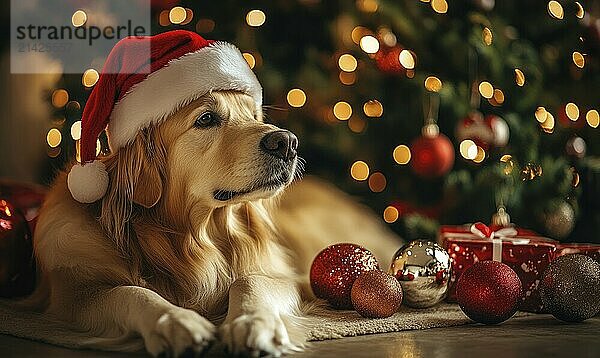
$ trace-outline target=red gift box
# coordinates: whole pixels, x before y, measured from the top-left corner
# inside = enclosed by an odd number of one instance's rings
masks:
[[[538,236],[535,232],[511,226],[504,227],[498,226],[489,227],[481,223],[460,226],[442,226],[440,230],[439,242],[446,249],[453,261],[453,267],[447,301],[456,302],[456,292],[455,283],[464,271],[478,261],[493,260],[503,262],[514,270],[520,278],[523,289],[523,301],[519,310],[534,312],[542,312],[542,306],[538,286],[541,276],[554,257],[557,241]]]
[[[561,243],[557,244],[557,248],[553,259],[559,258],[558,257],[570,254],[582,254],[590,257],[600,263],[600,244],[582,243]]]

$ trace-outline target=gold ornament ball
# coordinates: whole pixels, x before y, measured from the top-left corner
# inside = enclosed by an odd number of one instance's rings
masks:
[[[351,291],[351,298],[353,307],[361,316],[371,318],[384,318],[389,317],[399,310],[402,303],[403,294],[401,285],[394,277],[380,270],[373,270],[362,273],[354,282]]]
[[[571,205],[564,201],[557,204],[552,204],[544,210],[542,217],[543,225],[548,235],[554,239],[562,239],[567,237],[573,229],[575,222],[575,214]]]

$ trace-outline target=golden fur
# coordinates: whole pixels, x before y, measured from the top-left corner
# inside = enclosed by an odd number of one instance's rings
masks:
[[[234,92],[214,92],[191,103],[157,126],[143,129],[132,143],[103,159],[110,177],[109,191],[100,202],[87,205],[74,201],[67,190],[65,173],[59,176],[43,207],[34,241],[41,282],[28,304],[88,332],[91,337],[115,337],[142,336],[147,350],[154,355],[164,352],[179,356],[188,348],[200,353],[217,335],[215,324],[221,324],[218,335],[231,352],[279,355],[298,349],[304,343],[298,283],[305,280],[310,261],[321,247],[340,241],[356,242],[368,246],[377,245],[376,254],[390,255],[397,242],[375,219],[334,189],[310,179],[305,186],[316,203],[319,197],[342,204],[310,220],[310,212],[293,213],[295,208],[310,210],[305,204],[310,198],[297,195],[303,185],[294,186],[291,201],[284,196],[280,207],[274,200],[293,179],[300,164],[297,159],[283,166],[258,150],[261,137],[277,128],[264,122],[249,96]],[[223,118],[221,125],[213,128],[193,128],[194,119],[209,109]],[[318,228],[335,227],[335,216],[363,223],[354,232]],[[285,184],[261,187],[276,170],[289,172]],[[213,194],[217,190],[244,191],[252,189],[227,201],[218,201]],[[87,346],[106,349],[126,349],[112,342],[96,339]],[[274,224],[273,214],[282,233],[281,238]],[[378,235],[385,244],[374,244]]]

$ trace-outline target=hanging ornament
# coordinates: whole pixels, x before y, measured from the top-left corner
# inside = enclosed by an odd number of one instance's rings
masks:
[[[560,257],[551,263],[549,267],[544,271],[540,285],[541,298],[545,308],[558,319],[569,322],[580,322],[593,317],[600,312],[600,263],[587,256],[578,254],[572,254]]]
[[[431,307],[445,298],[447,292],[452,270],[450,257],[444,249],[435,243],[427,240],[415,240],[403,246],[394,254],[389,272],[399,281],[402,286],[404,295],[404,303],[410,307],[421,308]]]
[[[460,307],[468,317],[477,322],[487,324],[496,324],[504,321],[512,317],[517,310],[521,301],[522,293],[522,285],[520,280],[516,273],[508,265],[494,261],[479,261],[469,268],[461,275],[456,284],[457,300]]]
[[[327,300],[330,305],[338,309],[352,309],[351,294],[351,289],[354,282],[361,273],[372,270],[378,269],[378,264],[376,259],[370,251],[358,245],[347,243],[342,243],[329,246],[320,252],[313,261],[310,272],[310,280],[312,289],[316,297]]]
[[[587,146],[585,141],[582,137],[575,136],[566,141],[565,148],[566,152],[569,156],[574,157],[580,159],[585,157]]]
[[[462,120],[458,122],[455,133],[456,137],[459,142],[469,139],[485,150],[489,150],[490,146],[499,147],[503,147],[509,142],[509,128],[506,122],[501,117],[494,115],[488,115],[484,117],[479,111],[472,111],[469,115]]]
[[[406,70],[400,62],[399,57],[403,49],[401,45],[396,45],[391,47],[387,46],[381,46],[378,52],[374,55],[375,63],[377,67],[381,72],[389,74],[402,74],[406,72]]]
[[[379,270],[372,270],[363,273],[357,278],[352,286],[351,293],[351,298],[354,309],[363,317],[376,318],[384,318],[393,315],[401,307],[403,296],[402,285],[392,276]]]
[[[542,224],[548,236],[554,239],[563,239],[570,235],[575,223],[575,214],[571,205],[565,201],[556,202],[552,201],[546,208],[541,215]]]
[[[412,157],[410,163],[413,170],[417,175],[426,178],[434,178],[442,176],[448,173],[453,166],[455,158],[455,154],[453,145],[449,138],[440,132],[436,123],[439,106],[439,95],[436,93],[430,93],[429,98],[429,108],[425,120],[425,124],[422,130],[422,136],[414,140],[411,145],[411,149]]]

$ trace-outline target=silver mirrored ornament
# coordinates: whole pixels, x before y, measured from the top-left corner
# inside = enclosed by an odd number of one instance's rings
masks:
[[[403,303],[410,307],[419,308],[424,308],[433,306],[445,298],[448,290],[452,267],[450,255],[444,249],[434,242],[426,240],[415,240],[401,247],[395,254],[393,258],[389,273],[396,277],[402,285],[404,295],[404,299]]]

